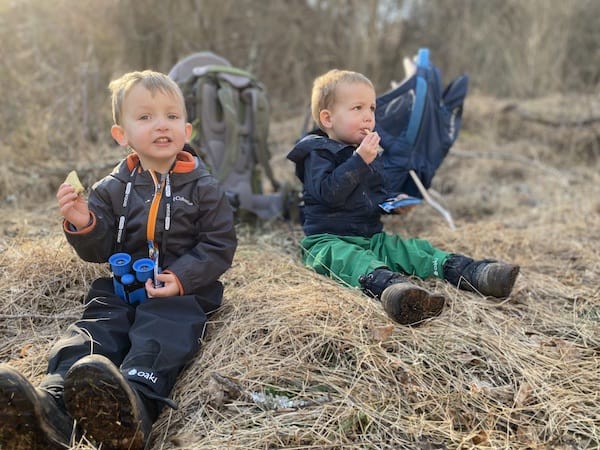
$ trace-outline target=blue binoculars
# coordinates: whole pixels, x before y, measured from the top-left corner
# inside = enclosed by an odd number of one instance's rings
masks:
[[[116,294],[127,303],[134,304],[144,302],[147,298],[145,287],[146,279],[153,278],[155,262],[149,258],[145,258],[139,259],[132,263],[131,255],[124,253],[115,253],[108,259],[113,276],[113,285]]]

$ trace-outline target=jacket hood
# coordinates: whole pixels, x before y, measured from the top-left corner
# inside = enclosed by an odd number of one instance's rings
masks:
[[[333,154],[336,154],[351,145],[343,143],[328,138],[326,134],[320,130],[315,130],[306,135],[296,143],[293,149],[288,153],[287,158],[296,164],[295,175],[304,183],[304,161],[311,151],[318,149],[328,151]]]

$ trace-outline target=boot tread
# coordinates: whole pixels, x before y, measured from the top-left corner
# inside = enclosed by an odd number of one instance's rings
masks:
[[[65,402],[68,410],[83,428],[88,437],[112,449],[143,450],[151,425],[146,417],[140,400],[121,373],[108,359],[97,355],[92,355],[82,359],[69,370],[65,382]]]
[[[22,375],[17,371],[6,365],[1,365],[0,373],[0,448],[16,450],[56,450],[68,448],[68,444],[72,430],[72,421],[65,412],[61,411],[49,394],[47,395],[41,390],[36,388]]]
[[[410,283],[395,283],[386,288],[382,293],[381,300],[384,309],[393,320],[403,325],[417,325],[430,318],[440,315],[443,309],[445,302],[445,298],[441,295],[432,295],[426,290]]]

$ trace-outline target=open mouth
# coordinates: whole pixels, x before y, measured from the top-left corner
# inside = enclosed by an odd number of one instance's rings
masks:
[[[166,137],[161,137],[157,139],[154,142],[158,144],[163,144],[170,143],[171,141],[171,139]]]

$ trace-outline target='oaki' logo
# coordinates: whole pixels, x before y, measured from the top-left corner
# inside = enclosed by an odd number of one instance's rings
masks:
[[[128,375],[133,376],[144,378],[148,380],[154,384],[156,384],[158,380],[158,377],[152,372],[138,371],[137,369],[133,368],[129,370]]]

